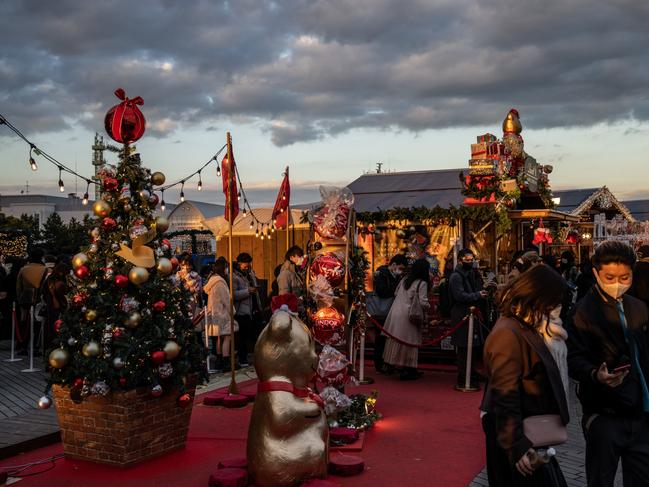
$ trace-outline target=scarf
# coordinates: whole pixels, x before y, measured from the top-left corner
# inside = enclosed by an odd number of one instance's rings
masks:
[[[544,319],[545,323],[538,327],[539,332],[543,338],[546,346],[554,359],[559,370],[566,397],[567,402],[569,402],[569,380],[567,360],[567,350],[566,341],[568,337],[567,331],[563,328],[561,319],[559,316],[560,308],[558,312],[553,311],[548,318]]]

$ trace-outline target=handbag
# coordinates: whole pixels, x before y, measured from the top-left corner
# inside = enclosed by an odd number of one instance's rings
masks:
[[[543,447],[565,443],[568,439],[568,434],[566,426],[562,423],[560,415],[556,414],[549,414],[545,415],[537,415],[528,417],[523,419],[523,430],[526,437],[532,442],[534,447]]]
[[[382,298],[378,296],[375,292],[371,292],[366,294],[366,302],[367,312],[373,317],[386,318],[388,315],[394,300],[394,297],[386,298]]]
[[[409,311],[408,318],[411,323],[416,326],[420,327],[425,324],[426,320],[426,313],[420,301],[419,296],[419,286],[421,285],[421,281],[417,287],[416,291],[413,297]]]

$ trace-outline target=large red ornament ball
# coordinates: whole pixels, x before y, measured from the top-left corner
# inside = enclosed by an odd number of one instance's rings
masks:
[[[164,351],[158,350],[160,351],[155,351],[151,353],[151,360],[155,365],[159,365],[163,363],[166,359],[166,355]]]
[[[317,256],[312,263],[310,269],[311,277],[312,281],[320,275],[324,276],[333,288],[339,285],[343,282],[345,275],[345,267],[343,261],[335,254],[331,252],[327,252]]]
[[[114,229],[117,225],[116,220],[110,217],[105,217],[102,221],[102,226],[106,231],[110,231]]]
[[[90,271],[88,267],[84,265],[83,265],[74,270],[75,275],[80,279],[87,279],[90,275]]]
[[[154,303],[153,303],[152,307],[155,312],[161,312],[165,310],[166,306],[166,302],[161,300]]]
[[[314,335],[316,340],[323,345],[329,345],[336,346],[342,344],[344,340],[344,334],[345,318],[343,314],[333,307],[326,307],[318,310],[314,316]]]
[[[76,387],[81,388],[83,385],[83,379],[81,378],[76,378],[73,384],[73,387]]]
[[[114,191],[118,186],[118,181],[114,178],[112,178],[108,177],[103,180],[103,186],[104,190],[109,191]]]
[[[124,90],[120,88],[115,91],[116,96],[123,101],[109,110],[105,118],[105,128],[110,137],[118,142],[127,144],[136,141],[141,138],[145,130],[145,118],[137,105],[143,105],[143,100],[140,96],[133,99],[127,98]]]
[[[57,319],[54,323],[54,329],[56,333],[58,333],[63,323],[63,320],[59,319]]]
[[[115,277],[115,285],[121,288],[127,288],[129,283],[129,279],[128,276],[119,274]]]
[[[82,307],[85,302],[88,296],[82,293],[78,293],[73,296],[72,301],[73,306],[78,308]]]

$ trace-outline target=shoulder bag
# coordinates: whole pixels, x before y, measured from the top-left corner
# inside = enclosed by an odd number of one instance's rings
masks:
[[[408,316],[410,322],[415,326],[420,327],[425,324],[426,320],[426,313],[420,301],[419,296],[419,287],[422,283],[420,281],[415,292],[413,297],[411,303]]]
[[[545,447],[565,443],[568,439],[568,434],[566,426],[562,423],[561,416],[557,414],[549,414],[545,415],[537,415],[528,417],[523,419],[523,426],[524,434],[533,444],[534,448]]]

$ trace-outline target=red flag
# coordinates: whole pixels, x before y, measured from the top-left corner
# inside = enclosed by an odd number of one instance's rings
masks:
[[[278,229],[282,229],[286,228],[289,220],[288,217],[288,211],[290,200],[289,168],[287,166],[286,168],[284,176],[272,214],[272,218],[275,222],[275,227]]]
[[[231,165],[226,154],[223,159],[221,164],[222,172],[221,170],[222,177],[223,191],[225,195],[225,212],[224,216],[226,221],[230,221],[230,211],[231,213],[233,223],[239,212],[238,193],[236,179],[236,164],[233,156]]]

